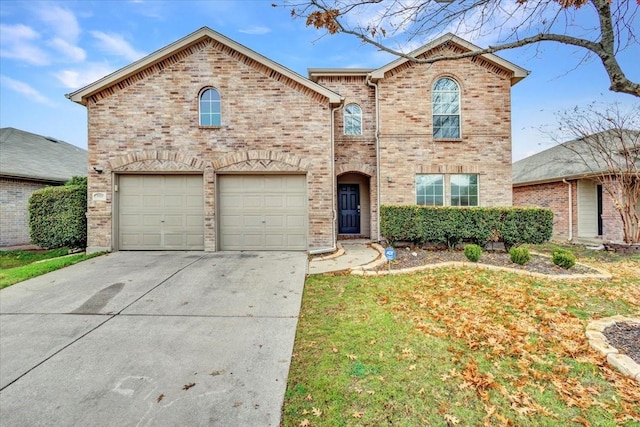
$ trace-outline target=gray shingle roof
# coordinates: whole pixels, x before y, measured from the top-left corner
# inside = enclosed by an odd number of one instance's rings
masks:
[[[593,175],[607,170],[602,160],[598,161],[588,154],[587,145],[583,139],[576,139],[556,146],[513,163],[512,168],[512,185],[520,185],[558,181],[564,179],[574,179]],[[625,130],[627,144],[635,144],[636,150],[640,149],[640,131],[634,130]],[[593,136],[606,138],[609,134],[607,131]],[[636,154],[636,161],[640,157]]]
[[[0,177],[21,178],[42,181],[63,183],[75,176],[87,176],[88,154],[86,150],[59,140],[8,127],[0,129]]]

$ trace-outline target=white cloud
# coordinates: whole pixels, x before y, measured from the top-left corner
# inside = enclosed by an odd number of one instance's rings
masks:
[[[36,31],[29,27],[21,24],[11,25],[0,24],[0,56],[3,57],[23,61],[33,65],[41,66],[50,64],[50,58],[46,52],[37,46],[38,45],[33,42],[41,37]]]
[[[103,63],[89,63],[83,65],[81,70],[77,69],[70,69],[59,71],[53,75],[67,88],[72,89],[78,89],[96,81],[106,76],[114,71],[114,67]]]
[[[40,19],[45,22],[57,37],[69,42],[74,43],[78,40],[81,30],[75,15],[70,11],[57,6],[51,6],[48,2],[45,6],[37,9],[37,14]]]
[[[60,38],[56,38],[51,40],[49,44],[61,53],[68,59],[74,62],[83,62],[86,58],[86,52],[81,48],[77,46],[73,45],[66,41]]]
[[[135,61],[146,55],[145,53],[137,50],[130,45],[121,35],[115,34],[109,34],[99,31],[92,31],[91,35],[99,41],[101,49],[111,54],[122,57],[129,61]]]
[[[242,33],[254,35],[263,35],[271,32],[271,29],[267,27],[261,26],[253,26],[248,28],[240,29],[239,32]]]
[[[19,81],[3,75],[0,75],[0,83],[9,89],[24,95],[30,98],[34,101],[42,104],[51,105],[55,105],[52,101],[25,82]]]

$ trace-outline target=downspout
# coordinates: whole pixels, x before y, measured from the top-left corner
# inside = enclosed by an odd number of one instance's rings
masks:
[[[376,172],[377,206],[376,220],[377,224],[377,242],[381,242],[380,225],[380,208],[381,204],[380,199],[381,192],[380,185],[381,181],[380,178],[381,174],[380,167],[379,128],[379,86],[371,81],[371,75],[368,75],[366,81],[367,85],[374,88],[375,96],[375,140],[376,162]]]
[[[573,239],[573,219],[572,198],[572,184],[565,179],[563,179],[562,182],[568,185],[568,196],[569,210],[568,208],[569,214],[569,226],[568,241],[572,241]]]
[[[330,157],[331,155],[330,164],[330,171],[332,178],[332,188],[331,192],[332,202],[332,246],[327,249],[320,249],[309,251],[309,254],[313,255],[334,252],[337,250],[337,245],[336,222],[337,218],[336,203],[336,195],[337,179],[335,175],[335,134],[334,130],[335,122],[334,118],[336,111],[340,110],[343,106],[342,104],[330,110],[330,130],[331,135],[330,140],[331,140]]]

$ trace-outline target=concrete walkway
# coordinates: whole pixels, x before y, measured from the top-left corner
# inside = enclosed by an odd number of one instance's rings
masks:
[[[309,263],[308,270],[309,274],[318,274],[332,272],[346,271],[362,265],[368,264],[382,256],[381,253],[370,244],[362,241],[356,241],[352,242],[344,241],[339,243],[338,252],[325,256],[313,258]]]

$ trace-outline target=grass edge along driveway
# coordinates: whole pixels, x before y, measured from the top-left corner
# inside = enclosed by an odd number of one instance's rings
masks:
[[[80,253],[68,255],[68,248],[57,249],[42,251],[26,251],[22,250],[0,251],[0,290],[17,283],[87,260],[103,254],[102,252],[98,252],[90,254]]]
[[[584,331],[589,320],[617,314],[637,316],[640,312],[640,270],[637,256],[623,257],[599,253],[589,258],[581,255],[578,260],[610,271],[615,275],[611,281],[553,281],[497,272],[468,269],[441,269],[419,274],[366,278],[344,275],[311,276],[307,279],[283,412],[282,426],[509,426],[640,426],[640,385],[607,365],[604,358],[588,346]]]

